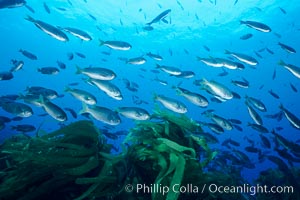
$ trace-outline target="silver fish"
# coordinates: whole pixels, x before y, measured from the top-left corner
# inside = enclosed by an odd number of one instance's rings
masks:
[[[250,33],[247,34],[243,35],[239,38],[242,40],[246,40],[252,37],[254,35]]]
[[[298,78],[300,78],[300,67],[290,64],[288,64],[284,62],[281,60],[280,60],[278,64],[284,67],[289,71],[295,76]]]
[[[256,124],[248,123],[248,127],[249,126],[253,129],[261,133],[268,133],[269,132],[267,128],[261,125]]]
[[[246,107],[247,105],[248,112],[253,120],[254,120],[255,123],[259,125],[263,125],[263,123],[262,119],[256,111],[246,102]]]
[[[223,100],[223,101],[232,99],[233,98],[233,94],[232,93],[227,87],[222,84],[219,83],[215,81],[209,81],[205,79],[202,79],[201,84],[206,91],[214,95],[216,97],[221,99],[219,100]]]
[[[88,41],[92,40],[92,37],[87,33],[86,32],[76,28],[66,27],[58,27],[61,29],[75,36],[84,41]]]
[[[27,3],[26,2],[25,0],[1,0],[0,3],[0,9],[5,8],[15,8],[23,6]]]
[[[61,41],[65,42],[69,40],[66,34],[64,33],[58,28],[54,26],[39,20],[37,20],[29,16],[28,15],[25,19],[33,23],[40,29],[47,34],[56,39],[60,41]]]
[[[176,91],[177,91],[178,95],[180,95],[184,97],[192,103],[198,106],[203,107],[207,107],[208,105],[208,101],[205,97],[201,95],[190,91],[180,87],[175,87]]]
[[[18,124],[20,125],[11,126],[11,129],[14,130],[24,133],[35,131],[36,129],[33,125],[27,124]]]
[[[172,111],[178,113],[186,113],[187,111],[187,107],[181,102],[175,99],[161,95],[155,95],[154,98],[154,100],[158,101],[163,104],[163,106]]]
[[[212,123],[202,123],[209,128],[209,129],[218,134],[220,134],[224,133],[224,129],[220,126],[218,124]]]
[[[192,71],[182,71],[180,75],[175,75],[175,77],[180,78],[193,78],[195,75],[196,74]]]
[[[116,75],[112,70],[105,68],[95,67],[81,68],[77,66],[76,67],[77,69],[76,74],[82,74],[86,75],[91,78],[101,80],[113,80],[116,76]]]
[[[7,71],[3,72],[0,72],[0,81],[7,80],[9,80],[13,78],[14,77],[12,72],[11,71],[5,72]]]
[[[170,66],[165,66],[157,64],[155,65],[158,67],[155,67],[171,75],[173,75],[177,76],[181,74],[182,72],[179,68]]]
[[[233,128],[233,127],[230,122],[230,121],[220,116],[215,114],[212,112],[207,111],[203,113],[207,116],[205,117],[208,117],[218,125],[224,129],[227,130],[232,130]]]
[[[241,24],[244,24],[248,26],[249,27],[262,32],[271,32],[271,28],[265,24],[261,23],[262,22],[250,21],[240,21]]]
[[[116,125],[120,124],[121,120],[118,114],[115,112],[107,108],[94,105],[90,107],[83,103],[83,107],[82,110],[78,113],[82,114],[84,113],[88,113],[92,116],[97,120],[107,124],[115,126]]]
[[[58,97],[58,93],[54,90],[38,86],[30,86],[32,87],[27,87],[26,90],[28,93],[28,94],[33,95],[37,95],[37,96],[41,95],[46,98],[50,100],[51,99],[57,98]]]
[[[278,42],[278,46],[279,44],[281,48],[285,50],[289,53],[296,53],[296,50],[293,48],[285,44]]]
[[[235,80],[231,80],[231,84],[232,83],[237,86],[243,88],[249,88],[249,82],[247,81],[241,81]]]
[[[284,112],[284,114],[293,127],[297,128],[295,129],[300,129],[300,119],[298,118],[292,113],[285,108],[284,108],[282,104],[278,107]]]
[[[22,61],[12,60],[13,65],[14,65],[10,70],[10,72],[14,72],[18,71],[23,68],[24,64],[24,62]]]
[[[226,50],[225,49],[225,54],[229,54],[242,62],[243,62],[250,65],[254,66],[258,64],[258,61],[254,58],[250,56],[244,54],[233,52]]]
[[[234,69],[232,70],[236,69],[240,69],[243,67],[239,66],[242,64],[235,62],[231,61],[227,59],[219,58],[213,58],[215,59],[217,63],[221,63],[223,65],[221,66],[229,69]]]
[[[21,103],[10,101],[6,101],[4,102],[0,102],[0,106],[1,106],[3,110],[17,116],[22,117],[29,117],[33,114],[33,110],[28,105]]]
[[[263,112],[266,112],[267,111],[266,107],[263,102],[255,98],[246,96],[245,98],[246,98],[247,103],[249,103],[253,106],[259,110]]]
[[[126,61],[126,63],[136,65],[141,65],[145,63],[146,63],[146,59],[142,57],[138,57],[134,58],[131,58]]]
[[[44,110],[52,117],[57,120],[62,122],[67,120],[67,116],[63,109],[62,109],[58,106],[47,99],[44,99],[44,98],[41,94],[40,97],[39,101],[41,104]]]
[[[59,69],[55,67],[41,67],[43,68],[38,68],[37,71],[43,74],[50,75],[55,75],[59,73]]]
[[[163,59],[162,56],[155,54],[154,54],[150,52],[146,54],[146,55],[155,60],[160,61]]]
[[[100,46],[102,46],[103,45],[115,50],[130,50],[132,46],[128,43],[123,41],[105,41],[99,40],[100,42]]]
[[[152,24],[155,23],[162,21],[166,23],[167,21],[165,19],[171,11],[171,9],[168,9],[164,11],[154,18],[151,22],[145,24],[149,26]]]
[[[117,112],[126,117],[131,119],[138,120],[146,120],[150,119],[150,114],[144,109],[136,107],[119,107],[117,110]]]
[[[65,88],[65,92],[67,92],[71,94],[72,96],[81,101],[87,104],[91,105],[95,105],[97,102],[96,97],[90,93],[83,90],[78,89],[74,89],[67,87]]]
[[[38,107],[42,107],[42,105],[39,100],[39,95],[29,94],[24,95],[20,94],[18,98],[19,99],[23,99],[24,102],[32,104]]]
[[[205,58],[197,57],[198,60],[209,66],[214,67],[223,67],[223,64],[218,62],[213,58]]]
[[[123,97],[119,88],[110,82],[108,81],[99,80],[90,78],[86,81],[91,84],[96,86],[97,87],[109,96],[113,98],[114,99],[118,100],[122,100],[123,98]]]

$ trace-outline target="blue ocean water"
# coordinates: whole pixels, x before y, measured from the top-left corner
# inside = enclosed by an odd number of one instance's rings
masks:
[[[263,153],[279,156],[275,150],[262,147],[259,133],[248,126],[248,122],[253,123],[245,104],[245,95],[260,99],[267,107],[267,113],[259,112],[268,131],[279,127],[283,128],[278,133],[285,138],[298,144],[300,139],[299,129],[293,128],[285,116],[281,121],[264,117],[268,115],[278,113],[280,104],[300,118],[299,93],[292,90],[290,83],[298,90],[300,86],[299,79],[282,66],[277,63],[281,60],[292,65],[299,65],[299,37],[300,25],[298,21],[300,5],[296,0],[292,1],[269,0],[263,1],[246,0],[220,1],[202,0],[178,1],[135,1],[131,0],[117,1],[76,0],[63,1],[38,1],[28,0],[26,5],[34,10],[34,13],[24,6],[16,8],[0,9],[1,39],[1,71],[9,71],[13,66],[10,59],[21,60],[25,63],[22,69],[13,73],[14,77],[10,80],[0,81],[1,96],[15,94],[25,94],[26,87],[39,86],[56,90],[60,97],[52,101],[62,109],[71,108],[78,114],[82,107],[82,103],[63,90],[72,83],[78,84],[70,87],[83,89],[95,95],[98,101],[97,105],[115,110],[123,106],[137,106],[145,109],[151,114],[156,104],[162,109],[167,109],[154,100],[154,94],[163,95],[179,100],[187,106],[186,116],[196,121],[209,122],[211,120],[200,113],[213,108],[214,113],[226,119],[237,119],[242,121],[242,132],[235,129],[219,134],[212,133],[206,126],[204,130],[218,137],[220,144],[212,146],[220,151],[237,149],[246,153],[255,165],[256,169],[246,169],[242,171],[244,177],[251,182],[262,169],[277,168],[275,164],[267,160],[259,163],[257,153],[245,152],[244,147],[251,145],[247,139],[254,141],[254,146],[261,149]],[[87,119],[79,114],[76,120],[67,110],[68,120],[60,123],[48,115],[42,116],[46,112],[41,108],[28,104],[33,110],[33,115],[20,121],[10,121],[0,132],[0,142],[18,133],[10,127],[19,124],[29,124],[48,132],[55,130],[74,121]],[[76,73],[76,66],[83,68],[91,66],[109,68],[118,75],[112,82],[121,90],[123,97],[121,101],[114,100],[95,87],[86,83],[86,76]],[[226,50],[247,54],[257,59],[259,63],[255,68],[245,64],[245,69],[238,70],[225,69],[229,75],[220,76],[224,68],[213,68],[197,60],[197,57],[206,58],[223,58],[235,60],[223,52]],[[55,26],[76,28],[85,31],[93,38],[90,42],[83,41],[67,33],[69,41],[65,42],[54,39],[40,30],[31,22],[23,19],[28,16]],[[220,103],[211,101],[212,96],[193,82],[203,78],[220,82],[241,96],[241,99],[233,99]],[[205,108],[197,107],[175,92],[172,86],[179,86],[205,96],[209,101],[209,106]],[[109,126],[102,122],[92,119],[97,127],[115,132],[123,130],[128,131],[134,126],[134,120],[121,116],[121,125]],[[195,72],[194,78],[180,78],[172,76],[156,68],[156,64],[178,67],[183,70]],[[125,41],[133,46],[129,51],[118,51],[99,44],[99,39],[105,41]],[[53,66],[58,67],[57,60],[66,63],[66,69],[61,69],[57,75],[47,75],[37,72],[38,68]],[[273,30],[267,33],[258,31],[240,23],[241,20],[257,21],[267,25]],[[145,30],[146,24],[168,8],[172,10],[165,19],[166,23],[162,21],[152,24],[153,30]],[[142,56],[148,61],[142,65],[132,65],[123,60]],[[232,84],[231,80],[242,80],[243,77],[251,83],[248,89],[238,87]],[[221,145],[223,141],[230,138],[238,142],[241,146],[229,149]],[[37,55],[38,60],[30,60],[19,52],[20,48]],[[132,91],[126,88],[125,79],[138,85],[137,91]],[[278,41],[292,47],[298,52],[290,53],[279,46]],[[149,52],[163,56],[163,61],[156,61],[145,55]],[[0,116],[13,118],[16,116],[1,109]],[[270,132],[266,134],[274,148],[274,137]],[[269,94],[270,89],[280,96],[278,100]],[[239,38],[246,34],[253,34],[251,38],[244,40]],[[110,140],[117,147],[122,140],[121,136],[118,140]],[[75,52],[83,53],[87,58],[76,57]],[[45,11],[44,2],[50,8],[50,13]],[[74,58],[70,61],[67,55],[73,52]],[[157,79],[166,81],[168,85],[162,85]],[[35,132],[31,132],[27,135],[35,135]],[[142,103],[137,105],[136,99]],[[299,162],[293,164],[299,167]],[[276,77],[272,78],[275,70]]]

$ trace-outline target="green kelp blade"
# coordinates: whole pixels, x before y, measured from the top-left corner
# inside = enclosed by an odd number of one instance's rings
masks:
[[[110,175],[110,170],[112,169],[112,165],[111,161],[106,161],[103,166],[98,175],[99,176],[93,177],[89,177],[77,178],[75,182],[77,184],[90,184],[100,182],[102,182],[102,178]]]
[[[170,125],[168,121],[166,121],[164,125],[165,128],[164,132],[168,137],[170,134],[170,128],[169,127]]]
[[[167,174],[168,165],[166,160],[164,156],[162,154],[155,152],[153,153],[157,154],[157,163],[158,161],[157,165],[160,166],[161,170],[160,168],[159,174],[158,174],[154,183],[158,185],[160,184],[160,183]],[[152,199],[158,199],[157,195],[161,195],[157,193],[152,193]]]
[[[82,175],[88,172],[97,167],[99,163],[98,158],[97,158],[94,156],[93,156],[89,158],[88,161],[81,165],[77,167],[71,168],[64,170],[65,173],[71,175],[77,176]]]
[[[178,158],[178,156],[174,153],[171,152],[169,156],[169,166],[167,170],[167,163],[165,159],[164,158],[165,163],[165,167],[166,166],[163,171],[162,169],[156,179],[155,184],[159,185],[160,183],[163,179],[164,178],[174,171],[177,166]]]
[[[183,178],[184,172],[186,161],[184,157],[180,154],[178,156],[178,160],[176,164],[176,168],[171,182],[169,188],[172,188],[175,184],[179,184],[177,185],[180,186]],[[180,193],[178,192],[173,192],[171,189],[170,191],[167,195],[166,200],[177,200],[179,196]]]
[[[82,121],[74,122],[67,126],[46,135],[41,136],[41,138],[49,140],[52,140],[56,138],[60,139],[61,137],[59,136],[64,136],[61,142],[63,142],[75,144],[82,144],[86,139],[87,141],[85,142],[98,142],[98,136],[100,132],[99,131],[93,124],[91,121],[84,120]],[[69,142],[73,139],[76,138],[76,141],[75,141]],[[78,136],[80,136],[81,140],[78,140]],[[82,140],[83,138],[85,140],[83,142]]]
[[[195,158],[196,156],[195,150],[193,148],[185,147],[180,145],[175,142],[172,141],[165,138],[157,138],[158,141],[162,142],[162,144],[166,145],[171,148],[171,149],[176,151],[179,152],[186,152],[184,151],[190,152],[190,155],[188,155],[192,158]],[[157,147],[158,151],[165,151],[165,147],[162,145],[158,145]]]

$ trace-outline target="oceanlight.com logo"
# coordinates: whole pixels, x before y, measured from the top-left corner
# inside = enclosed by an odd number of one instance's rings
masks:
[[[275,186],[259,185],[259,184],[252,186],[248,184],[244,184],[239,186],[221,186],[214,184],[210,184],[208,187],[208,191],[211,193],[246,193],[251,195],[255,195],[259,193],[264,193],[266,194],[271,193],[275,194],[276,193],[292,193],[295,191],[294,190],[293,186]]]
[[[237,193],[244,194],[255,195],[259,193],[266,193],[264,194],[273,193],[271,194],[280,193],[293,193],[294,191],[293,186],[272,186],[262,185],[256,184],[258,185],[253,185],[245,184],[237,186],[226,186],[214,184],[205,184],[201,186],[190,184],[185,185],[175,184],[171,186],[168,186],[160,184],[149,184],[151,185],[143,184],[138,184],[134,185],[128,184],[124,188],[126,192],[134,192],[138,194],[141,193],[145,194],[149,194],[158,193],[164,195],[168,194],[169,192],[178,193],[189,193],[198,194],[198,193],[202,194],[205,192],[213,193],[228,194],[232,194]]]

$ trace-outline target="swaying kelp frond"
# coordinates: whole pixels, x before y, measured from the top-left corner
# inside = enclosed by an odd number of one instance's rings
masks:
[[[150,193],[135,193],[137,184],[168,186],[170,188],[175,185],[181,186],[193,183],[198,186],[211,183],[219,185],[238,184],[235,180],[239,176],[238,172],[233,178],[230,174],[224,174],[220,171],[207,172],[205,168],[210,165],[217,153],[211,149],[202,133],[200,125],[183,115],[179,116],[165,111],[156,110],[154,115],[153,120],[137,122],[135,127],[131,129],[121,145],[123,151],[116,155],[110,153],[110,146],[96,127],[89,121],[80,121],[69,125],[57,131],[32,138],[21,136],[7,140],[1,147],[0,172],[0,194],[8,199],[34,200],[39,199],[73,199],[77,200],[109,198],[114,199],[145,199],[162,200],[193,199],[197,198],[206,199],[246,199],[238,194],[234,194],[223,196],[219,194],[212,194],[206,191],[198,196],[193,193],[181,193],[169,191],[166,195],[158,192]],[[134,188],[133,192],[129,193],[123,188],[127,184],[131,184]]]
[[[80,178],[86,178],[100,171],[99,175],[103,176],[105,172],[107,176],[111,175],[112,168],[104,172],[102,166],[107,162],[103,162],[101,157],[100,152],[106,149],[106,144],[100,142],[99,137],[102,137],[97,128],[89,121],[79,121],[63,128],[59,130],[37,138],[25,138],[21,137],[21,139],[16,138],[8,140],[1,146],[1,151],[7,158],[7,162],[10,162],[13,167],[6,169],[1,181],[0,194],[4,195],[8,198],[21,199],[37,199],[53,190],[57,193],[63,192],[66,185],[76,188],[75,184],[76,180],[80,183]],[[112,185],[116,179],[109,179],[109,181],[105,180],[104,185]],[[98,179],[97,184],[101,185],[102,180]],[[74,195],[80,191],[75,189]],[[25,195],[21,196],[22,192]],[[106,150],[104,153],[108,153]]]

